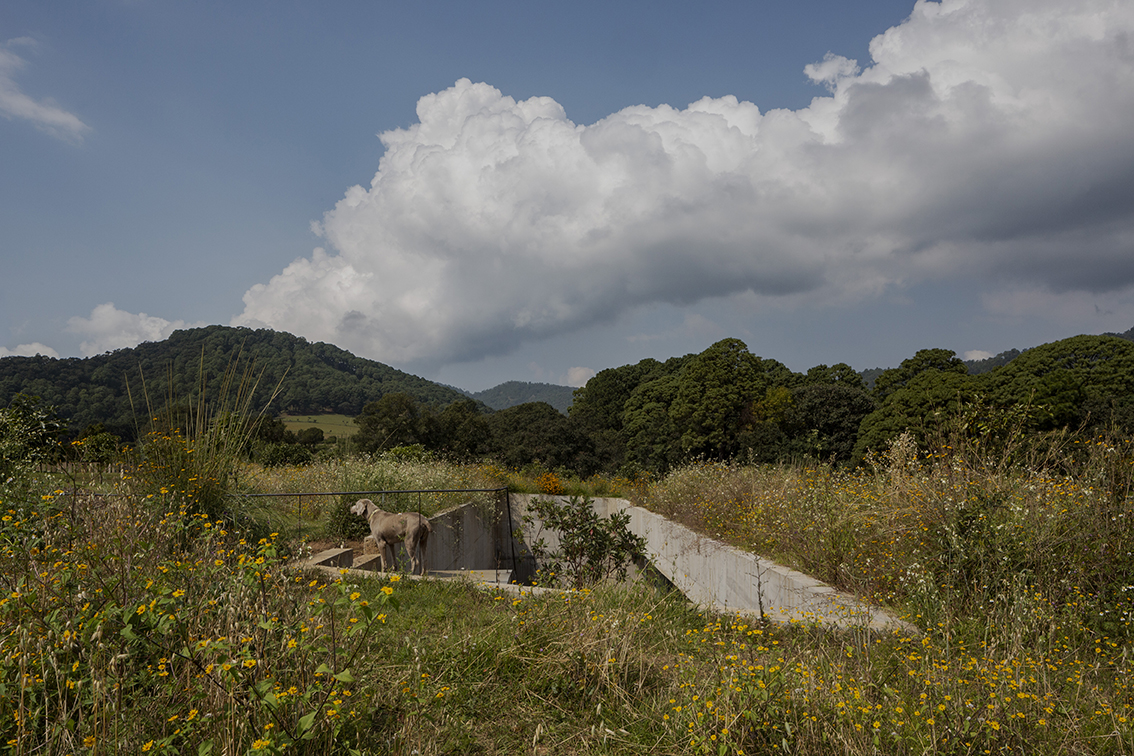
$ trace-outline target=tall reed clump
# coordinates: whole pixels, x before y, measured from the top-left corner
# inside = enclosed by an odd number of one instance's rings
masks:
[[[240,354],[230,362],[215,390],[207,385],[203,353],[196,391],[188,397],[175,396],[171,373],[163,407],[155,410],[143,376],[141,386],[147,414],[147,430],[136,447],[131,478],[136,493],[149,497],[171,496],[188,511],[216,518],[231,507],[229,496],[235,484],[241,459],[247,455],[256,423],[267,407],[253,408],[253,400],[259,379],[252,366],[241,364]],[[279,393],[278,385],[271,399]]]

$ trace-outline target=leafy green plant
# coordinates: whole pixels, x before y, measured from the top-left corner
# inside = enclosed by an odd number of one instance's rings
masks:
[[[38,469],[42,464],[59,459],[63,451],[60,440],[66,431],[66,425],[56,417],[54,408],[44,403],[37,397],[20,394],[15,397],[7,408],[0,408],[0,501],[23,504],[32,496],[36,482],[41,476]]]
[[[597,584],[611,577],[624,581],[630,562],[645,558],[646,540],[628,530],[629,513],[615,512],[605,519],[598,516],[590,498],[571,497],[565,502],[550,498],[534,498],[522,520],[531,527],[538,519],[541,528],[556,531],[558,545],[549,547],[547,539],[538,534],[531,546],[532,552],[541,566],[541,576],[546,576],[544,582],[562,583],[578,589]]]
[[[356,690],[357,665],[374,629],[386,620],[385,607],[396,608],[393,585],[358,585],[321,575],[301,575],[287,569],[275,536],[253,542],[222,523],[185,510],[163,511],[154,500],[128,495],[102,496],[75,503],[49,494],[35,511],[0,519],[0,638],[0,738],[12,753],[327,753],[346,723],[366,705],[365,692]]]

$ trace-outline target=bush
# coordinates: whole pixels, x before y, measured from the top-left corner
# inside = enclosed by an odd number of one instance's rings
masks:
[[[606,519],[600,518],[594,510],[592,499],[572,497],[564,503],[552,499],[534,499],[523,519],[530,526],[538,515],[542,526],[558,532],[559,547],[550,549],[543,538],[537,537],[531,548],[537,560],[542,565],[541,572],[552,578],[549,582],[567,584],[577,589],[594,585],[610,577],[625,580],[630,561],[645,558],[646,539],[629,532],[629,513],[618,511]]]
[[[310,464],[313,459],[313,453],[309,447],[296,443],[268,443],[260,447],[256,454],[257,460],[266,467],[277,467],[289,465],[293,466]]]
[[[326,535],[333,538],[360,540],[370,534],[369,525],[365,518],[350,513],[350,507],[353,502],[350,497],[342,497],[342,500],[331,506],[326,525]]]

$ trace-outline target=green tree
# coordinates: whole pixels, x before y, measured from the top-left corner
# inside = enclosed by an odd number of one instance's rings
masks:
[[[1134,391],[1134,343],[1120,337],[1083,335],[1047,344],[1024,352],[1004,366],[980,376],[981,385],[993,403],[1002,407],[1026,402],[1034,407],[1033,428],[1038,430],[1121,421],[1128,416]]]
[[[582,589],[612,578],[625,581],[629,564],[646,557],[646,539],[629,531],[630,516],[626,511],[614,512],[607,518],[598,517],[591,500],[572,497],[566,502],[539,498],[531,500],[529,514],[523,518],[530,527],[538,516],[542,527],[557,532],[558,547],[550,547],[538,533],[532,545],[533,554],[541,564],[540,574],[547,575],[547,582],[553,585],[565,584],[571,588]]]
[[[487,452],[491,444],[491,431],[489,423],[478,402],[472,399],[464,399],[452,403],[442,410],[439,417],[441,444],[442,449],[455,458],[462,460],[472,459]]]
[[[678,393],[678,373],[668,373],[645,382],[635,389],[627,400],[623,414],[623,435],[626,447],[625,465],[657,474],[663,474],[681,461],[684,457],[681,447],[679,430],[671,415],[670,409]]]
[[[670,412],[679,433],[682,451],[688,455],[699,455],[719,459],[732,458],[740,449],[740,436],[746,418],[760,402],[766,399],[768,389],[777,386],[789,387],[799,378],[779,362],[760,358],[750,353],[744,343],[737,339],[725,339],[713,345],[686,363],[679,374],[676,394]]]
[[[874,381],[874,395],[877,401],[884,402],[889,395],[908,384],[917,376],[925,371],[934,370],[945,373],[968,374],[968,369],[963,360],[955,356],[954,351],[942,349],[924,349],[917,352],[914,357],[904,360],[899,367],[883,371]]]
[[[322,429],[317,427],[301,429],[296,435],[297,443],[309,447],[315,447],[324,442],[324,433]]]
[[[85,462],[105,465],[114,461],[118,458],[121,440],[117,435],[109,432],[102,423],[96,423],[86,427],[78,439],[73,443],[73,447],[78,453],[81,460]]]
[[[297,443],[297,436],[286,427],[285,423],[277,417],[262,416],[254,422],[252,434],[253,440],[265,443]]]
[[[399,446],[410,446],[419,444],[428,449],[435,449],[439,438],[439,424],[436,415],[427,407],[421,406],[410,394],[400,393],[387,394],[377,401],[367,404],[355,421],[360,428],[353,438],[359,450],[366,453],[372,453]]]
[[[635,390],[645,381],[662,372],[663,364],[653,359],[645,359],[636,364],[603,370],[590,379],[586,385],[575,390],[573,401],[569,410],[569,416],[591,439],[594,444],[596,454],[603,462],[604,468],[610,471],[619,469],[626,460],[627,439],[624,433],[624,415],[628,401]]]
[[[818,459],[845,462],[851,460],[862,420],[876,409],[876,404],[863,385],[855,385],[853,381],[810,383],[793,389],[792,404],[785,419],[793,452]]]
[[[490,453],[505,465],[517,468],[536,463],[550,469],[565,468],[584,476],[592,474],[598,466],[590,439],[567,417],[545,402],[531,402],[498,411],[486,417],[491,433]]]
[[[61,442],[66,433],[66,426],[58,417],[54,407],[45,403],[40,397],[17,393],[6,409],[0,410],[0,460],[12,462],[56,461],[62,457],[63,447]]]
[[[845,363],[836,363],[835,365],[829,366],[821,364],[809,369],[805,375],[804,382],[810,384],[838,384],[866,390],[866,383],[861,374]]]
[[[977,388],[973,378],[954,370],[942,371],[935,368],[930,368],[916,374],[906,383],[889,394],[884,402],[862,420],[859,435],[854,448],[854,459],[862,459],[868,451],[880,451],[886,449],[891,441],[906,430],[911,431],[919,444],[923,446],[930,432],[941,427],[943,421],[976,398]]]

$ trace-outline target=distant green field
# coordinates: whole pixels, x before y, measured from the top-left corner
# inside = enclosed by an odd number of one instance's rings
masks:
[[[280,418],[288,429],[294,432],[313,427],[321,428],[324,433],[324,438],[335,436],[339,438],[346,438],[352,436],[358,429],[352,418],[339,414],[329,414],[325,415],[281,415]]]

